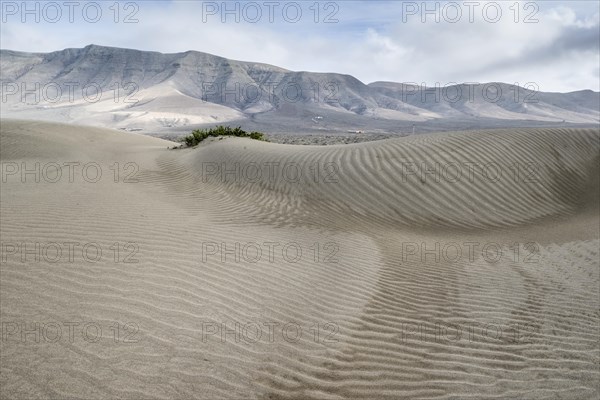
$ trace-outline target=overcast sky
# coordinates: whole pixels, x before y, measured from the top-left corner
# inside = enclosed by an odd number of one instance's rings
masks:
[[[378,81],[415,82],[429,85],[468,82],[536,83],[541,91],[571,91],[583,89],[600,90],[599,1],[508,1],[488,2],[478,1],[434,2],[378,1],[292,2],[268,1],[223,2],[179,1],[123,1],[114,6],[115,1],[79,2],[29,2],[25,9],[20,1],[2,1],[0,48],[23,51],[46,52],[93,44],[158,51],[168,53],[196,50],[238,60],[264,62],[293,70],[347,73],[366,83]]]

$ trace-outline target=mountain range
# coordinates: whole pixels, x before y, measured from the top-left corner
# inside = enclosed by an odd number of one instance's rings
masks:
[[[495,82],[485,83],[442,83],[431,88],[415,83],[375,82],[366,84],[349,75],[334,73],[297,72],[266,64],[238,61],[196,51],[172,54],[90,45],[83,48],[61,50],[49,53],[29,53],[0,49],[1,114],[3,118],[36,119],[107,127],[155,135],[188,131],[196,127],[220,124],[238,125],[273,133],[360,132],[408,134],[423,131],[524,126],[597,126],[600,121],[600,93],[590,90],[562,93],[543,92],[532,83],[521,86]]]

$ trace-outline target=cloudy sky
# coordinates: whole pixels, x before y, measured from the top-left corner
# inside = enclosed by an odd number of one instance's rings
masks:
[[[92,44],[158,51],[168,53],[197,50],[239,60],[269,63],[292,70],[348,73],[366,83],[377,81],[415,82],[429,85],[468,82],[499,82],[526,84],[532,81],[542,91],[600,90],[599,1],[577,1],[441,1],[425,3],[421,1],[258,1],[254,2],[150,1],[115,1],[29,2],[1,0],[0,48],[36,52],[46,52]]]

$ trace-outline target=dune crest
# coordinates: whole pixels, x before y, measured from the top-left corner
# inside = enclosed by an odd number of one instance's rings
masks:
[[[331,216],[331,220],[340,220],[340,214],[348,219],[397,226],[435,228],[482,228],[514,226],[533,222],[548,217],[572,214],[578,209],[580,201],[597,172],[598,134],[595,130],[524,129],[507,131],[485,131],[428,135],[343,146],[311,147],[294,147],[243,141],[218,141],[208,146],[189,152],[182,163],[198,181],[210,184],[218,190],[230,189],[247,202],[265,210],[263,218],[278,218],[287,212],[286,206],[294,201],[318,220]]]

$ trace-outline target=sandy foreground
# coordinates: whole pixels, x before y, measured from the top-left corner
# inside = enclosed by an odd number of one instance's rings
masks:
[[[174,143],[130,133],[49,123],[2,120],[0,130],[1,191],[0,346],[0,398],[247,399],[490,399],[596,399],[600,395],[599,190],[599,134],[597,130],[532,129],[435,134],[340,146],[291,146],[231,138],[204,143],[195,149],[170,150]]]

